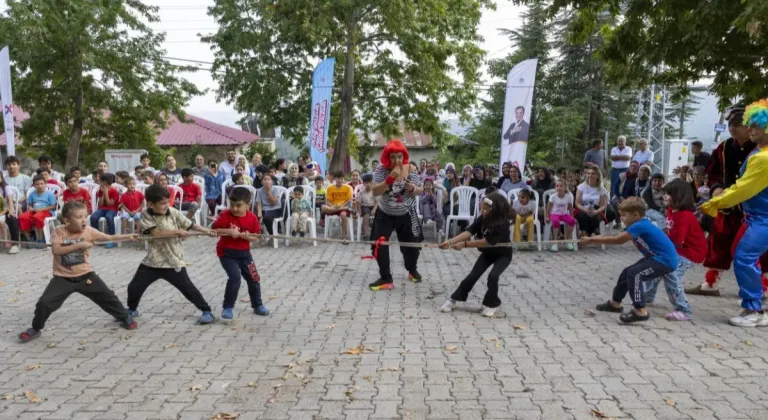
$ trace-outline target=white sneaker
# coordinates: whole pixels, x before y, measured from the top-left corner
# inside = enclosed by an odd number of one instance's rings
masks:
[[[454,300],[450,299],[449,299],[441,306],[440,311],[446,313],[452,312],[456,305]]]
[[[570,243],[566,244],[566,246],[567,250],[572,251],[574,250],[574,245],[571,243]]]
[[[737,316],[733,317],[729,319],[729,323],[734,326],[743,327],[761,327],[768,326],[768,314],[765,313],[761,314],[758,312],[748,310],[744,310]]]
[[[9,249],[8,254],[18,254],[20,250],[18,245],[14,245]]]
[[[554,252],[558,252],[558,248],[557,244],[553,244],[550,249],[550,251]]]
[[[494,317],[496,310],[496,308],[492,308],[484,306],[483,307],[482,312],[482,316],[487,317]]]

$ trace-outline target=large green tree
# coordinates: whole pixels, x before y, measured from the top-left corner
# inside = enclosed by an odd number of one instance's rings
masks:
[[[668,86],[685,86],[704,79],[711,79],[710,90],[719,97],[721,107],[727,106],[733,99],[739,97],[750,100],[768,96],[768,27],[768,2],[764,0],[720,0],[698,1],[666,0],[651,1],[643,0],[554,0],[552,11],[571,8],[577,11],[578,19],[571,28],[570,35],[574,41],[584,42],[590,34],[600,29],[606,41],[596,53],[607,66],[610,80],[634,86],[647,86],[653,82]],[[613,25],[604,25],[601,20],[605,13],[621,18]]]
[[[84,0],[72,1],[50,0],[8,0],[6,10],[0,17],[0,44],[9,44],[12,62],[14,102],[31,115],[23,124],[20,134],[26,148],[48,151],[60,162],[66,159],[66,167],[77,165],[83,152],[87,163],[102,158],[104,149],[114,147],[154,149],[157,130],[165,126],[168,113],[174,113],[184,118],[183,108],[191,96],[201,93],[195,86],[178,76],[178,72],[192,69],[172,65],[163,58],[164,52],[161,47],[165,35],[153,33],[147,23],[157,22],[157,7],[148,6],[138,0]]]
[[[341,169],[348,152],[353,130],[381,131],[386,135],[397,134],[403,121],[405,128],[440,136],[444,131],[439,115],[446,113],[458,114],[466,118],[476,99],[479,66],[483,56],[477,31],[483,7],[491,7],[491,0],[430,0],[424,1],[398,0],[217,0],[210,13],[220,25],[217,32],[202,39],[211,44],[215,54],[214,75],[219,84],[218,96],[234,104],[237,111],[259,113],[265,126],[281,126],[285,136],[300,144],[305,142],[310,111],[311,75],[315,64],[326,57],[336,57],[336,79],[333,106],[339,117],[331,118],[331,135],[335,135],[331,169]]]

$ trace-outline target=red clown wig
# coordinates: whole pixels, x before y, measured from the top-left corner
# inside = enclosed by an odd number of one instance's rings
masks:
[[[407,149],[405,145],[399,140],[393,139],[385,146],[381,153],[380,160],[381,165],[388,169],[392,169],[391,166],[390,153],[402,153],[403,157],[403,164],[408,166],[409,160],[409,154]]]

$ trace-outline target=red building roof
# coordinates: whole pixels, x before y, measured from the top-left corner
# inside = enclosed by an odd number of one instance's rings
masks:
[[[239,129],[230,127],[212,122],[205,119],[187,114],[188,123],[181,123],[176,116],[172,115],[167,128],[163,130],[157,135],[156,139],[158,146],[190,146],[196,144],[204,146],[231,146],[248,144],[258,140],[258,136]],[[20,127],[25,120],[29,118],[29,114],[24,112],[19,106],[13,105],[14,118],[16,127]],[[0,146],[5,146],[7,143],[4,131],[0,136]]]

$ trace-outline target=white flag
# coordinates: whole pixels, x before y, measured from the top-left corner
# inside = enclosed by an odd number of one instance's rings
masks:
[[[9,53],[7,45],[0,52],[0,97],[2,100],[2,109],[7,146],[7,152],[8,156],[15,155],[15,136],[12,95],[11,86],[11,79]]]
[[[529,59],[518,64],[509,72],[506,85],[506,92],[501,144],[501,163],[510,162],[518,167],[521,171],[525,169],[527,148],[529,138],[531,109],[533,98],[536,72],[537,68],[537,59]]]

